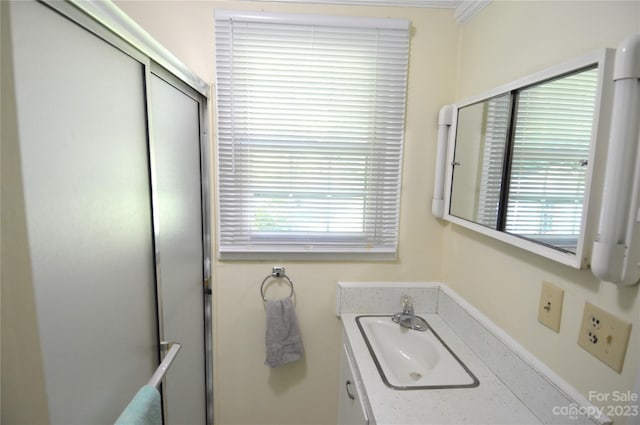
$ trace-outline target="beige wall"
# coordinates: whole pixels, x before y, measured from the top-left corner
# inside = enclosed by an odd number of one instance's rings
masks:
[[[0,225],[2,229],[0,246],[2,265],[0,276],[1,310],[2,331],[0,341],[3,362],[0,366],[1,388],[1,404],[0,421],[6,424],[31,424],[48,423],[47,399],[44,384],[44,375],[36,313],[34,293],[26,226],[26,217],[22,183],[21,165],[13,77],[13,69],[9,23],[8,2],[0,2],[2,27],[0,51],[2,55],[0,62],[1,75],[0,86],[1,124],[0,177],[2,181],[0,199],[2,206]]]
[[[560,375],[586,395],[591,389],[603,392],[634,390],[639,365],[640,307],[638,287],[618,287],[610,283],[598,281],[589,271],[575,270],[450,224],[445,235],[443,273],[445,281]],[[517,2],[495,1],[468,24],[461,27],[460,36],[457,93],[458,99],[470,96],[544,68],[602,47],[616,47],[623,38],[640,30],[640,2],[598,2]],[[632,323],[632,335],[622,374],[618,374],[577,346],[576,342],[585,301],[589,301]],[[564,308],[560,333],[556,334],[537,322],[537,305],[543,279],[552,282],[565,289]],[[625,418],[616,418],[616,424],[627,423]]]
[[[295,283],[298,299],[297,309],[307,351],[306,361],[270,371],[264,364],[264,312],[258,287],[275,262],[216,262],[214,266],[215,302],[215,334],[216,424],[331,424],[336,419],[341,326],[333,314],[337,280],[444,280],[569,382],[585,393],[592,388],[602,391],[633,389],[638,367],[640,333],[638,287],[622,288],[595,279],[588,271],[576,271],[452,225],[444,225],[430,215],[437,112],[441,105],[485,90],[531,72],[603,46],[615,47],[622,37],[640,29],[640,5],[636,2],[494,2],[468,24],[457,27],[449,10],[325,6],[229,1],[170,1],[140,2],[124,1],[117,4],[206,81],[214,82],[213,9],[218,8],[409,18],[413,23],[399,257],[396,262],[281,262]],[[635,324],[623,374],[616,374],[576,345],[578,324],[586,299]],[[542,279],[556,283],[565,289],[565,307],[560,335],[553,333],[536,322],[536,308]],[[34,321],[23,320],[2,338],[33,338],[37,347],[37,329],[32,329]],[[6,324],[11,317],[23,317],[22,305],[2,306],[2,321]],[[3,405],[8,396],[21,400],[24,389],[5,391],[6,374],[3,369]],[[41,360],[26,355],[23,363],[38,366]],[[37,367],[31,381],[41,380]],[[3,244],[11,235],[3,228]],[[26,292],[24,306],[32,307]],[[3,182],[8,172],[2,163]],[[1,274],[9,272],[5,261]]]
[[[207,81],[214,82],[214,39],[213,12],[215,8],[402,18],[411,18],[412,27],[402,199],[399,260],[392,262],[294,262],[290,261],[246,262],[216,262],[214,266],[215,302],[215,349],[216,419],[219,424],[325,424],[336,423],[341,326],[335,315],[335,287],[338,280],[380,281],[439,280],[441,276],[443,226],[429,215],[435,151],[437,116],[440,106],[453,100],[455,81],[457,29],[451,10],[351,7],[263,3],[259,4],[240,1],[218,2],[170,2],[121,2],[117,4],[171,51]],[[264,363],[264,338],[265,312],[259,292],[260,284],[275,263],[287,266],[287,273],[295,283],[298,315],[306,349],[306,361],[271,370]]]
[[[2,329],[2,294],[1,288],[2,264],[2,256],[0,253],[0,329]],[[3,23],[4,9],[1,5],[0,7],[0,34],[2,34]],[[0,381],[0,425],[2,424],[2,386]],[[1,331],[0,333],[0,372],[2,369],[2,364],[1,360],[2,356],[2,350]],[[2,127],[2,104],[0,101],[0,132]],[[2,171],[1,161],[2,157],[0,148],[0,187],[2,187],[1,183],[2,179],[1,177]],[[3,71],[0,63],[0,87],[2,83],[2,77]],[[0,242],[2,239],[2,225],[0,219]],[[2,211],[2,201],[0,195],[0,211]],[[2,89],[0,88],[0,94],[2,93]],[[0,141],[2,137],[0,134]]]

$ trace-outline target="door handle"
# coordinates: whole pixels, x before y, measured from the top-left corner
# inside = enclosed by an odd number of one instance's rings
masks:
[[[350,388],[351,382],[352,381],[348,380],[346,382],[345,388],[346,386],[346,391],[347,395],[351,400],[355,400],[355,395],[351,393]]]

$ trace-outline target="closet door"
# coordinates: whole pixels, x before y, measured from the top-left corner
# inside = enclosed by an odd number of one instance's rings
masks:
[[[29,251],[27,261],[31,263],[32,281],[19,283],[33,286],[51,424],[112,424],[138,389],[148,380],[158,362],[151,202],[144,93],[144,68],[141,63],[40,3],[14,1],[10,6],[11,29],[21,169]]]
[[[168,372],[163,389],[166,410],[165,415],[169,424],[205,424],[205,398],[204,298],[203,275],[203,243],[200,158],[200,104],[196,95],[171,78],[163,79],[156,75],[150,75],[150,118],[152,139],[151,150],[155,212],[157,218],[156,247],[158,253],[158,292],[160,296],[162,332],[164,340],[181,342],[182,348]]]

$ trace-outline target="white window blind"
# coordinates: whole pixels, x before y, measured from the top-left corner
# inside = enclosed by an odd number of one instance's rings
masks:
[[[581,226],[583,203],[586,186],[586,173],[590,151],[592,128],[594,117],[598,69],[590,69],[519,91],[507,212],[506,231],[553,245],[574,252]]]
[[[486,102],[484,136],[482,154],[482,166],[480,176],[480,195],[478,201],[478,207],[477,222],[492,228],[497,228],[497,222],[499,213],[500,197],[502,187],[503,169],[505,150],[507,142],[507,135],[510,123],[510,107],[511,97],[508,93],[491,99]]]
[[[397,249],[402,153],[409,42],[409,21],[233,13],[217,11],[215,24],[219,219],[219,247],[221,255],[239,253],[381,253],[394,255]]]

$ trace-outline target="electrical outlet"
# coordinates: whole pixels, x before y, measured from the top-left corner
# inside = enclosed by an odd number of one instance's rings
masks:
[[[548,282],[542,282],[542,288],[538,311],[538,321],[551,329],[557,333],[559,332],[561,319],[563,299],[564,291],[556,286]]]
[[[578,344],[583,348],[617,372],[621,373],[622,368],[627,348],[631,328],[631,324],[623,321],[617,318],[603,310],[587,302],[585,305],[580,332],[578,339]]]

